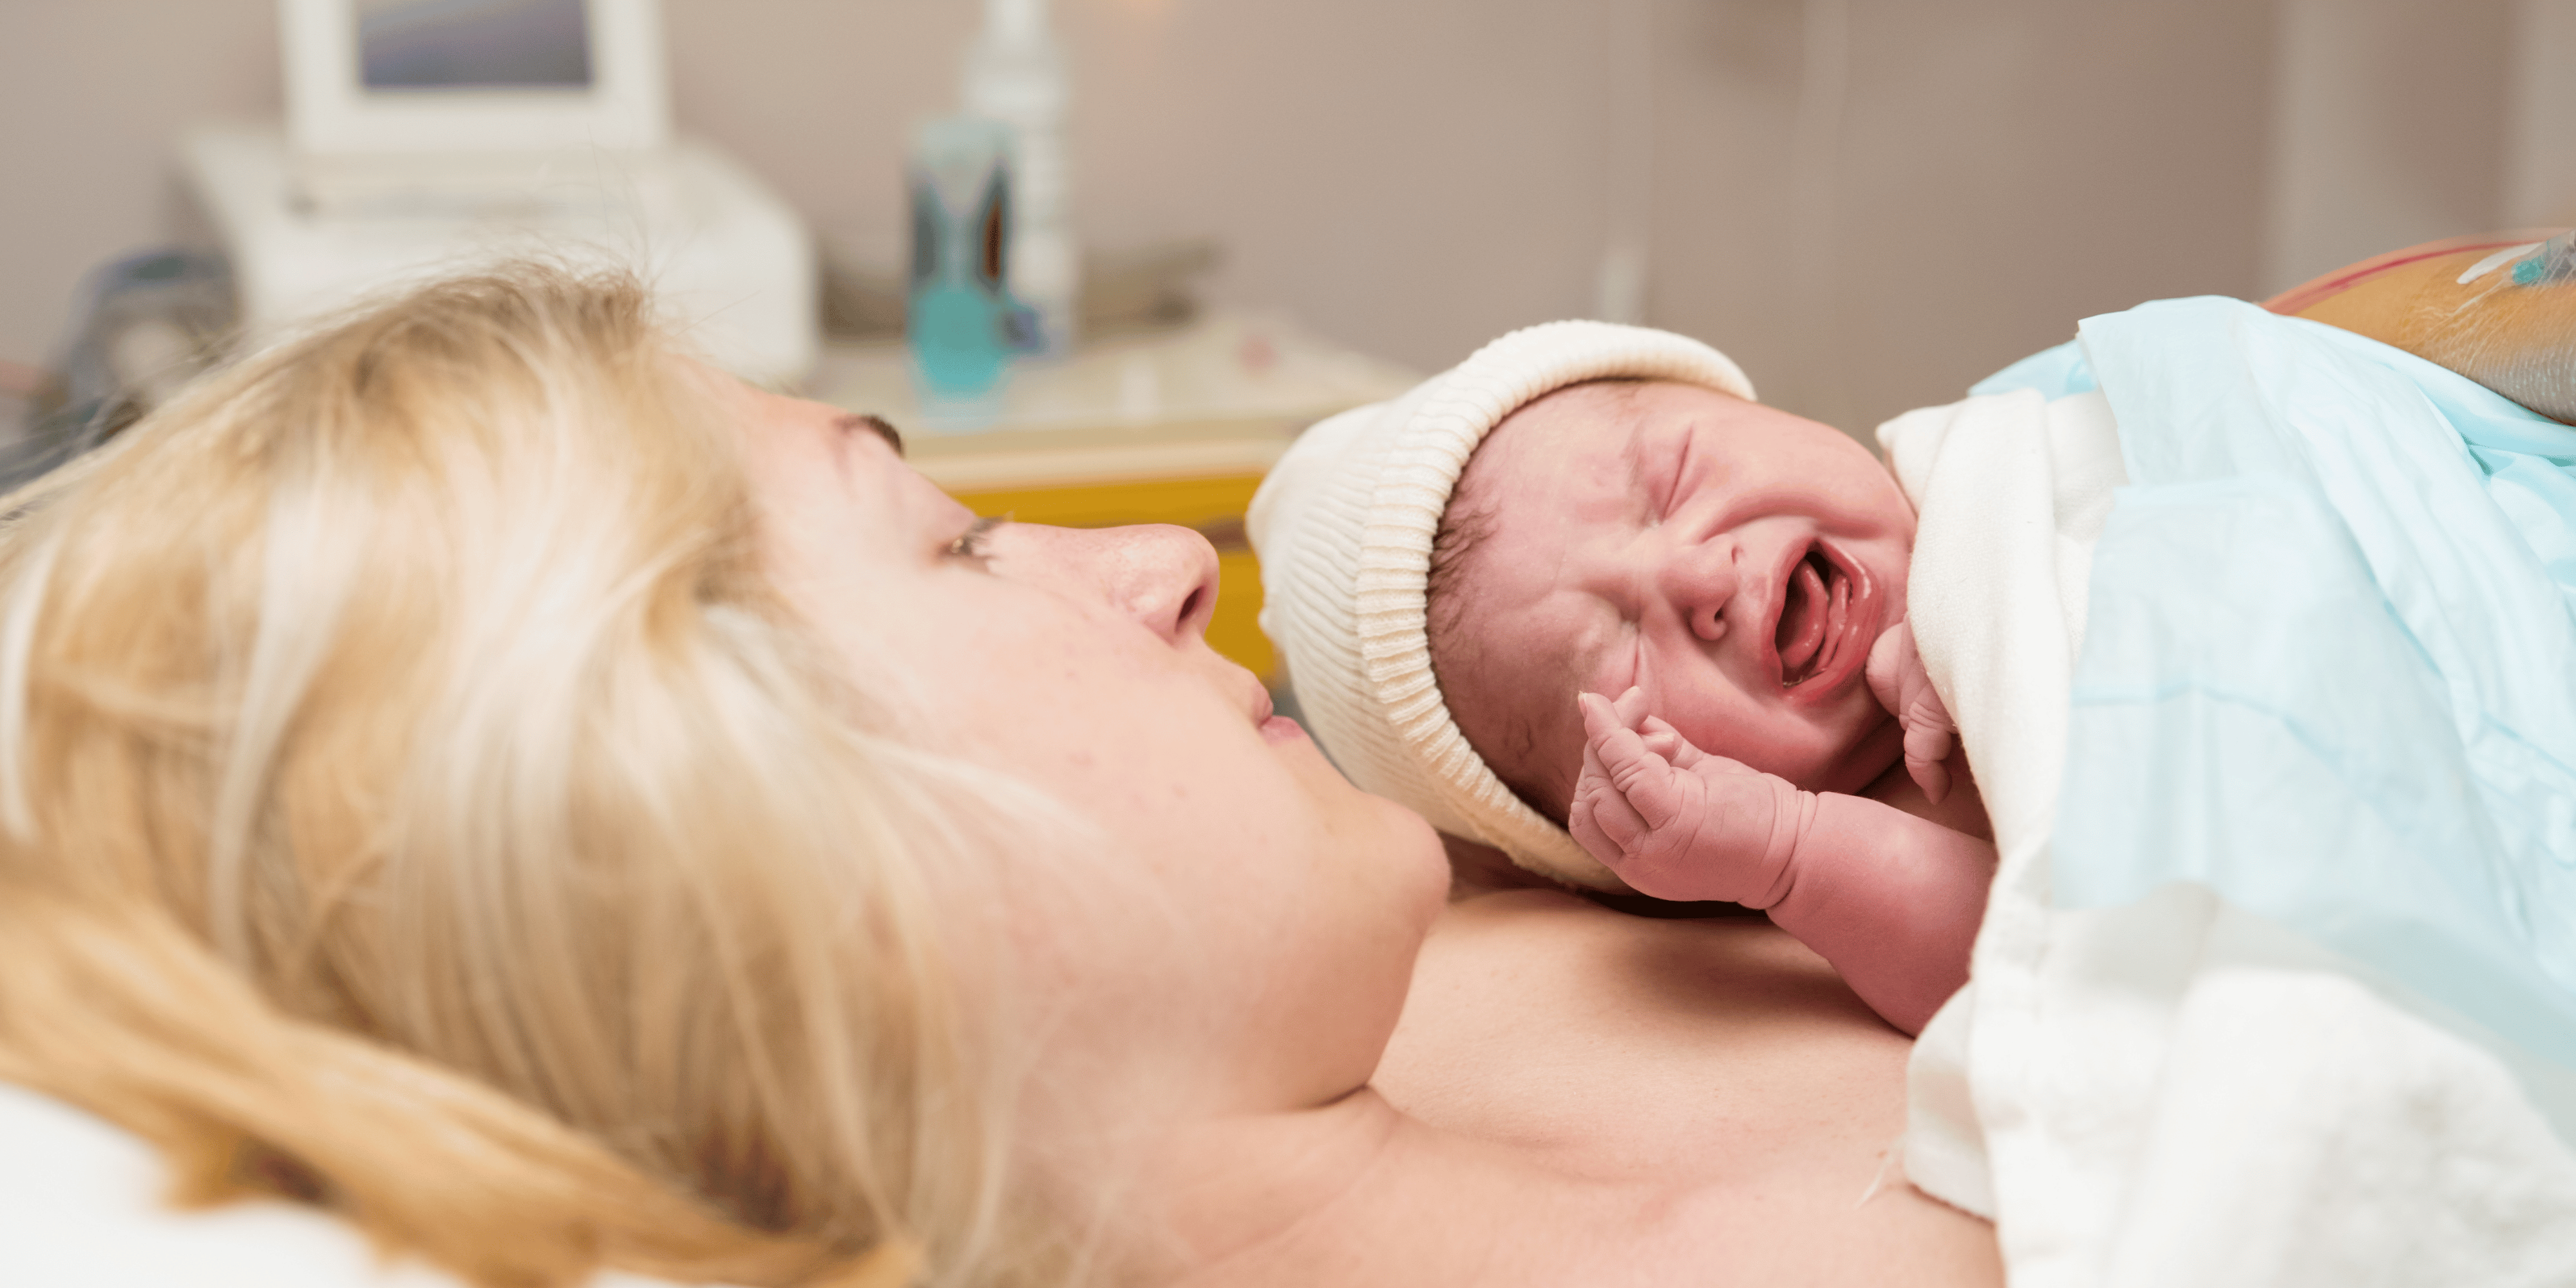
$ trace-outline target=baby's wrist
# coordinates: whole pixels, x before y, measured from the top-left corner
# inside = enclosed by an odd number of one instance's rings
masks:
[[[1818,794],[1799,789],[1782,778],[1765,775],[1775,794],[1772,829],[1758,870],[1768,879],[1765,888],[1750,898],[1739,900],[1747,906],[1766,910],[1788,899],[1795,889],[1803,852],[1807,850],[1821,806]]]

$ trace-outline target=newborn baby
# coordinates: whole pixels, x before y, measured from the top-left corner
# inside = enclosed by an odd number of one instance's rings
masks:
[[[1576,884],[1755,906],[1827,958],[1882,1017],[1913,1033],[1961,983],[1993,862],[1982,812],[1902,622],[1913,515],[1896,483],[1866,450],[1831,428],[1760,405],[1735,364],[1697,341],[1646,329],[1575,321],[1516,331],[1396,401],[1343,414],[1308,431],[1266,479],[1247,525],[1264,564],[1265,621],[1316,736],[1355,782],[1418,809],[1445,833],[1499,848],[1524,867]]]
[[[1425,586],[1430,661],[1459,729],[1503,783],[1554,819],[1635,890],[1669,900],[1728,900],[1759,909],[1828,959],[1883,1017],[1912,1033],[1962,981],[1994,856],[1970,788],[1948,809],[1953,730],[1901,624],[1913,515],[1891,476],[1859,445],[1831,428],[1698,384],[1625,380],[1567,386],[1516,409],[1482,440],[1458,478],[1435,538]]]

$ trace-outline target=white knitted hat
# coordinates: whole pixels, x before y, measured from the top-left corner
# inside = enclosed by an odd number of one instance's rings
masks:
[[[1559,826],[1525,804],[1495,775],[1458,730],[1434,677],[1426,635],[1426,582],[1434,536],[1453,487],[1481,438],[1514,410],[1560,387],[1598,378],[1647,378],[1701,385],[1751,400],[1755,391],[1736,363],[1701,342],[1658,330],[1588,321],[1565,321],[1529,327],[1495,339],[1459,365],[1392,401],[1344,412],[1307,430],[1265,478],[1249,509],[1247,531],[1261,562],[1265,599],[1260,624],[1283,653],[1299,706],[1313,733],[1357,786],[1415,809],[1442,832],[1496,846],[1524,867],[1579,885],[1615,890],[1626,887]]]

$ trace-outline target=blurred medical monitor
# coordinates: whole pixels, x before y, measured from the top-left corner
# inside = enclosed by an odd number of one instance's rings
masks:
[[[516,153],[595,149],[623,152],[658,149],[668,141],[667,84],[656,0],[280,0],[290,140],[306,156],[441,153]]]
[[[717,148],[672,136],[657,0],[277,0],[288,117],[283,124],[200,123],[183,138],[184,161],[208,243],[229,258],[244,330],[261,336],[394,285],[524,256],[641,272],[697,346],[718,362],[760,381],[793,385],[813,365],[817,345],[816,272],[811,238],[797,212]]]
[[[587,93],[592,85],[589,26],[584,0],[354,0],[361,88],[368,93],[406,90],[443,91],[511,89]]]

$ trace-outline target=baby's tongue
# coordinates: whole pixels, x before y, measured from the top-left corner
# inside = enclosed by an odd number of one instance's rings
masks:
[[[1827,618],[1826,585],[1811,560],[1796,565],[1787,590],[1786,601],[1775,635],[1775,645],[1781,665],[1781,680],[1784,687],[1798,682],[1826,637]]]

